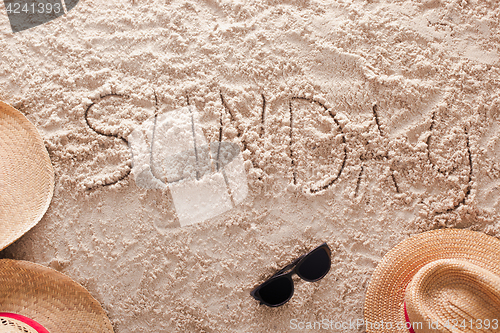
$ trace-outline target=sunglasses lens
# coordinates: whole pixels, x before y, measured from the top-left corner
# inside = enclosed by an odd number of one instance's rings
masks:
[[[320,279],[325,276],[328,272],[330,268],[331,262],[330,257],[325,248],[320,248],[315,251],[309,254],[306,258],[300,265],[298,268],[298,272],[299,276],[305,280],[310,281],[314,281]]]
[[[259,293],[262,300],[272,306],[278,305],[288,300],[291,296],[293,292],[293,283],[290,278],[284,277],[279,277],[272,280],[267,284],[260,289]]]

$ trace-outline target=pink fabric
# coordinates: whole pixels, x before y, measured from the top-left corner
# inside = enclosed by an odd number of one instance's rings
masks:
[[[12,313],[8,313],[0,312],[0,317],[4,317],[13,319],[24,323],[28,325],[39,333],[50,333],[50,332],[37,322],[27,317],[18,314]]]
[[[406,323],[409,324],[409,332],[411,333],[415,333],[415,331],[414,331],[409,318],[406,307],[406,302],[404,302],[404,311]]]

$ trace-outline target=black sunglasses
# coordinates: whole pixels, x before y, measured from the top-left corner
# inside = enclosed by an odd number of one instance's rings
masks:
[[[294,291],[294,284],[291,275],[296,274],[302,279],[309,282],[314,282],[320,280],[327,274],[330,269],[331,263],[331,251],[327,244],[324,243],[306,254],[301,256],[275,274],[263,283],[256,287],[250,294],[262,304],[272,307],[281,306],[290,300]]]

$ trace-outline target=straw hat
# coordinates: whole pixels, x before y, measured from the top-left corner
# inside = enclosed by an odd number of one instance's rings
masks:
[[[412,333],[433,332],[500,332],[500,240],[479,232],[456,229],[444,229],[426,232],[408,238],[387,253],[376,268],[371,279],[366,296],[364,313],[366,332]]]
[[[0,250],[4,249],[38,223],[48,208],[53,194],[54,184],[54,174],[50,159],[41,137],[37,130],[24,115],[9,105],[0,101],[0,231]]]
[[[90,333],[104,333],[113,332],[111,324],[100,304],[92,297],[86,289],[65,275],[47,267],[25,261],[2,259],[0,263],[0,333],[30,332],[45,333],[65,333],[69,332]]]

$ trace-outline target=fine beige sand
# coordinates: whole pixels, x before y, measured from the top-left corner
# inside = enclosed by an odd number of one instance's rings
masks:
[[[28,260],[55,268],[82,284],[104,307],[117,333],[164,332],[364,332],[363,325],[349,330],[335,329],[334,324],[362,320],[365,292],[374,268],[388,250],[411,234],[443,227],[467,228],[500,237],[500,4],[495,0],[431,0],[245,1],[239,0],[81,1],[73,11],[51,22],[16,34],[11,33],[4,5],[0,5],[0,99],[19,109],[40,130],[55,170],[55,192],[50,208],[37,226],[1,253],[0,257]],[[148,120],[188,105],[196,109],[206,142],[226,141],[239,145],[249,192],[241,202],[232,200],[233,208],[200,222],[182,227],[170,188],[148,189],[137,184],[127,137]],[[325,241],[332,250],[332,271],[318,283],[307,283],[295,277],[295,294],[287,305],[277,308],[261,307],[249,294],[250,290],[289,262]],[[331,322],[329,330],[299,330],[296,323]]]

